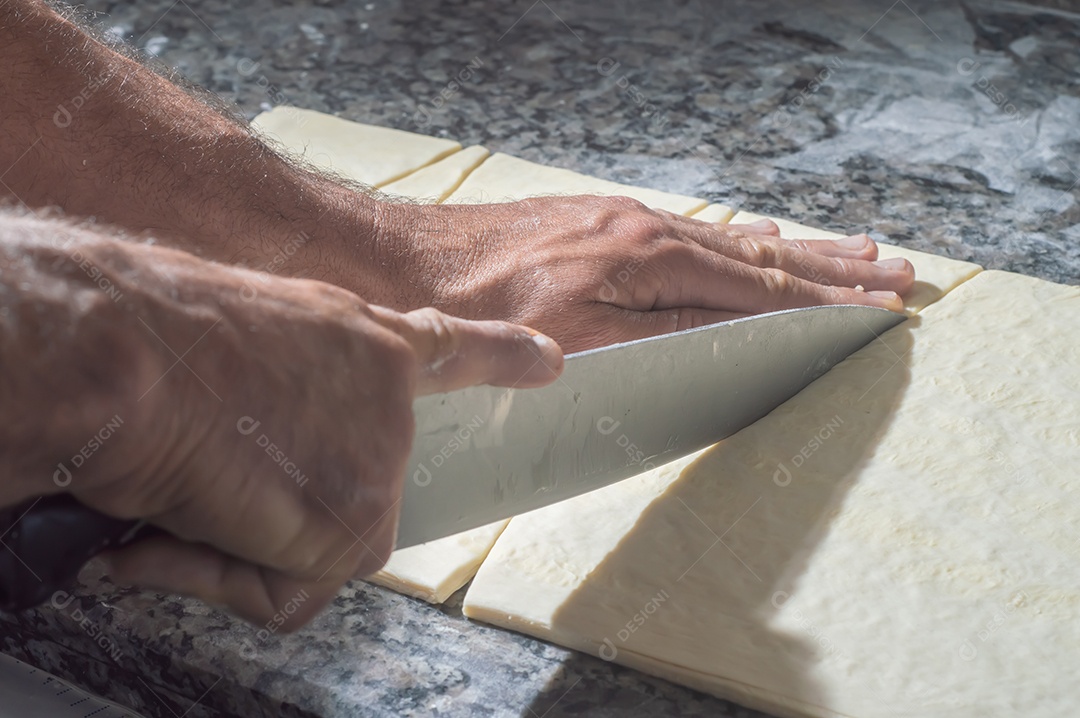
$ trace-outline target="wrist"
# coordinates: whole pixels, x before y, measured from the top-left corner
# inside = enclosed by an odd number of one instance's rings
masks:
[[[264,284],[268,275],[311,279],[335,284],[355,293],[370,303],[397,308],[418,306],[408,273],[415,251],[410,228],[411,206],[387,202],[296,167],[288,167],[289,177],[275,194],[283,199],[265,207],[253,202],[241,211],[225,208],[219,216],[217,233],[232,237],[228,255],[214,258],[255,270]],[[194,246],[190,251],[206,256],[206,252]]]

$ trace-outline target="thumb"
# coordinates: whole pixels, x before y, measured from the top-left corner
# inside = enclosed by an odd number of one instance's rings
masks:
[[[381,307],[371,306],[374,318],[410,343],[420,363],[417,395],[448,391],[478,384],[529,388],[550,384],[561,372],[564,364],[562,350],[554,340],[529,328],[500,321],[471,321],[447,315],[433,308],[426,308],[403,314]]]

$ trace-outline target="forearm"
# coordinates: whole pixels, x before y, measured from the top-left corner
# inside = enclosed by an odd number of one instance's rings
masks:
[[[263,268],[285,253],[289,262],[272,267],[280,273],[320,278],[346,274],[353,282],[349,288],[382,303],[395,304],[393,268],[388,266],[397,249],[384,246],[398,241],[390,206],[291,164],[267,148],[243,124],[225,116],[138,63],[110,49],[37,0],[11,0],[0,7],[0,64],[7,68],[0,80],[4,111],[0,117],[0,165],[12,168],[1,178],[3,190],[31,207],[58,206],[71,214],[92,216],[135,230],[152,230],[161,241],[212,259]]]

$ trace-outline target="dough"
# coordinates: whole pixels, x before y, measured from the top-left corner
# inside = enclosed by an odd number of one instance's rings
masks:
[[[366,580],[432,603],[442,603],[470,580],[509,521],[504,520],[431,542],[393,552],[384,568]]]
[[[380,188],[384,193],[412,198],[429,200],[436,204],[446,199],[491,153],[485,148],[480,146],[472,146],[414,172]]]
[[[1080,661],[1080,484],[1074,479],[1080,459],[1080,289],[986,270],[859,352],[754,425],[696,457],[512,520],[479,570],[465,599],[465,615],[575,648],[784,716],[896,717],[1023,716],[1027,718],[1073,715],[1080,699],[1074,668]]]
[[[903,257],[913,264],[916,274],[916,284],[904,297],[907,314],[915,314],[939,299],[952,289],[971,278],[982,269],[979,265],[903,248],[884,243],[878,242],[880,259]],[[837,239],[846,235],[801,225],[786,219],[768,217],[778,225],[783,239]],[[731,223],[748,224],[766,217],[752,212],[740,211],[731,219]]]
[[[256,116],[251,125],[265,137],[276,142],[290,153],[322,169],[370,186],[379,187],[461,150],[461,145],[454,141],[352,122],[328,114],[287,106],[280,106]]]
[[[574,195],[585,194],[632,197],[651,207],[686,215],[704,209],[707,204],[704,200],[648,189],[624,185],[580,174],[569,170],[540,165],[497,152],[470,174],[462,184],[446,201],[450,203],[484,203],[512,201],[540,195]]]
[[[735,210],[725,205],[717,204],[711,204],[701,210],[690,215],[692,218],[707,222],[723,224],[729,223],[735,214]]]

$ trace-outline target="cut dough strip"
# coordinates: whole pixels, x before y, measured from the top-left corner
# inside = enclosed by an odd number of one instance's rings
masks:
[[[255,117],[251,124],[255,130],[287,151],[319,168],[370,186],[379,187],[461,150],[459,142],[348,121],[328,114],[294,107],[280,106]]]
[[[462,184],[462,183],[491,153],[483,146],[471,146],[397,180],[381,187],[382,191],[389,194],[441,203]]]
[[[705,200],[621,184],[584,175],[569,170],[541,165],[497,152],[476,169],[446,201],[450,203],[469,204],[513,201],[535,196],[588,194],[610,196],[628,196],[650,207],[685,215],[704,209],[708,205]]]

